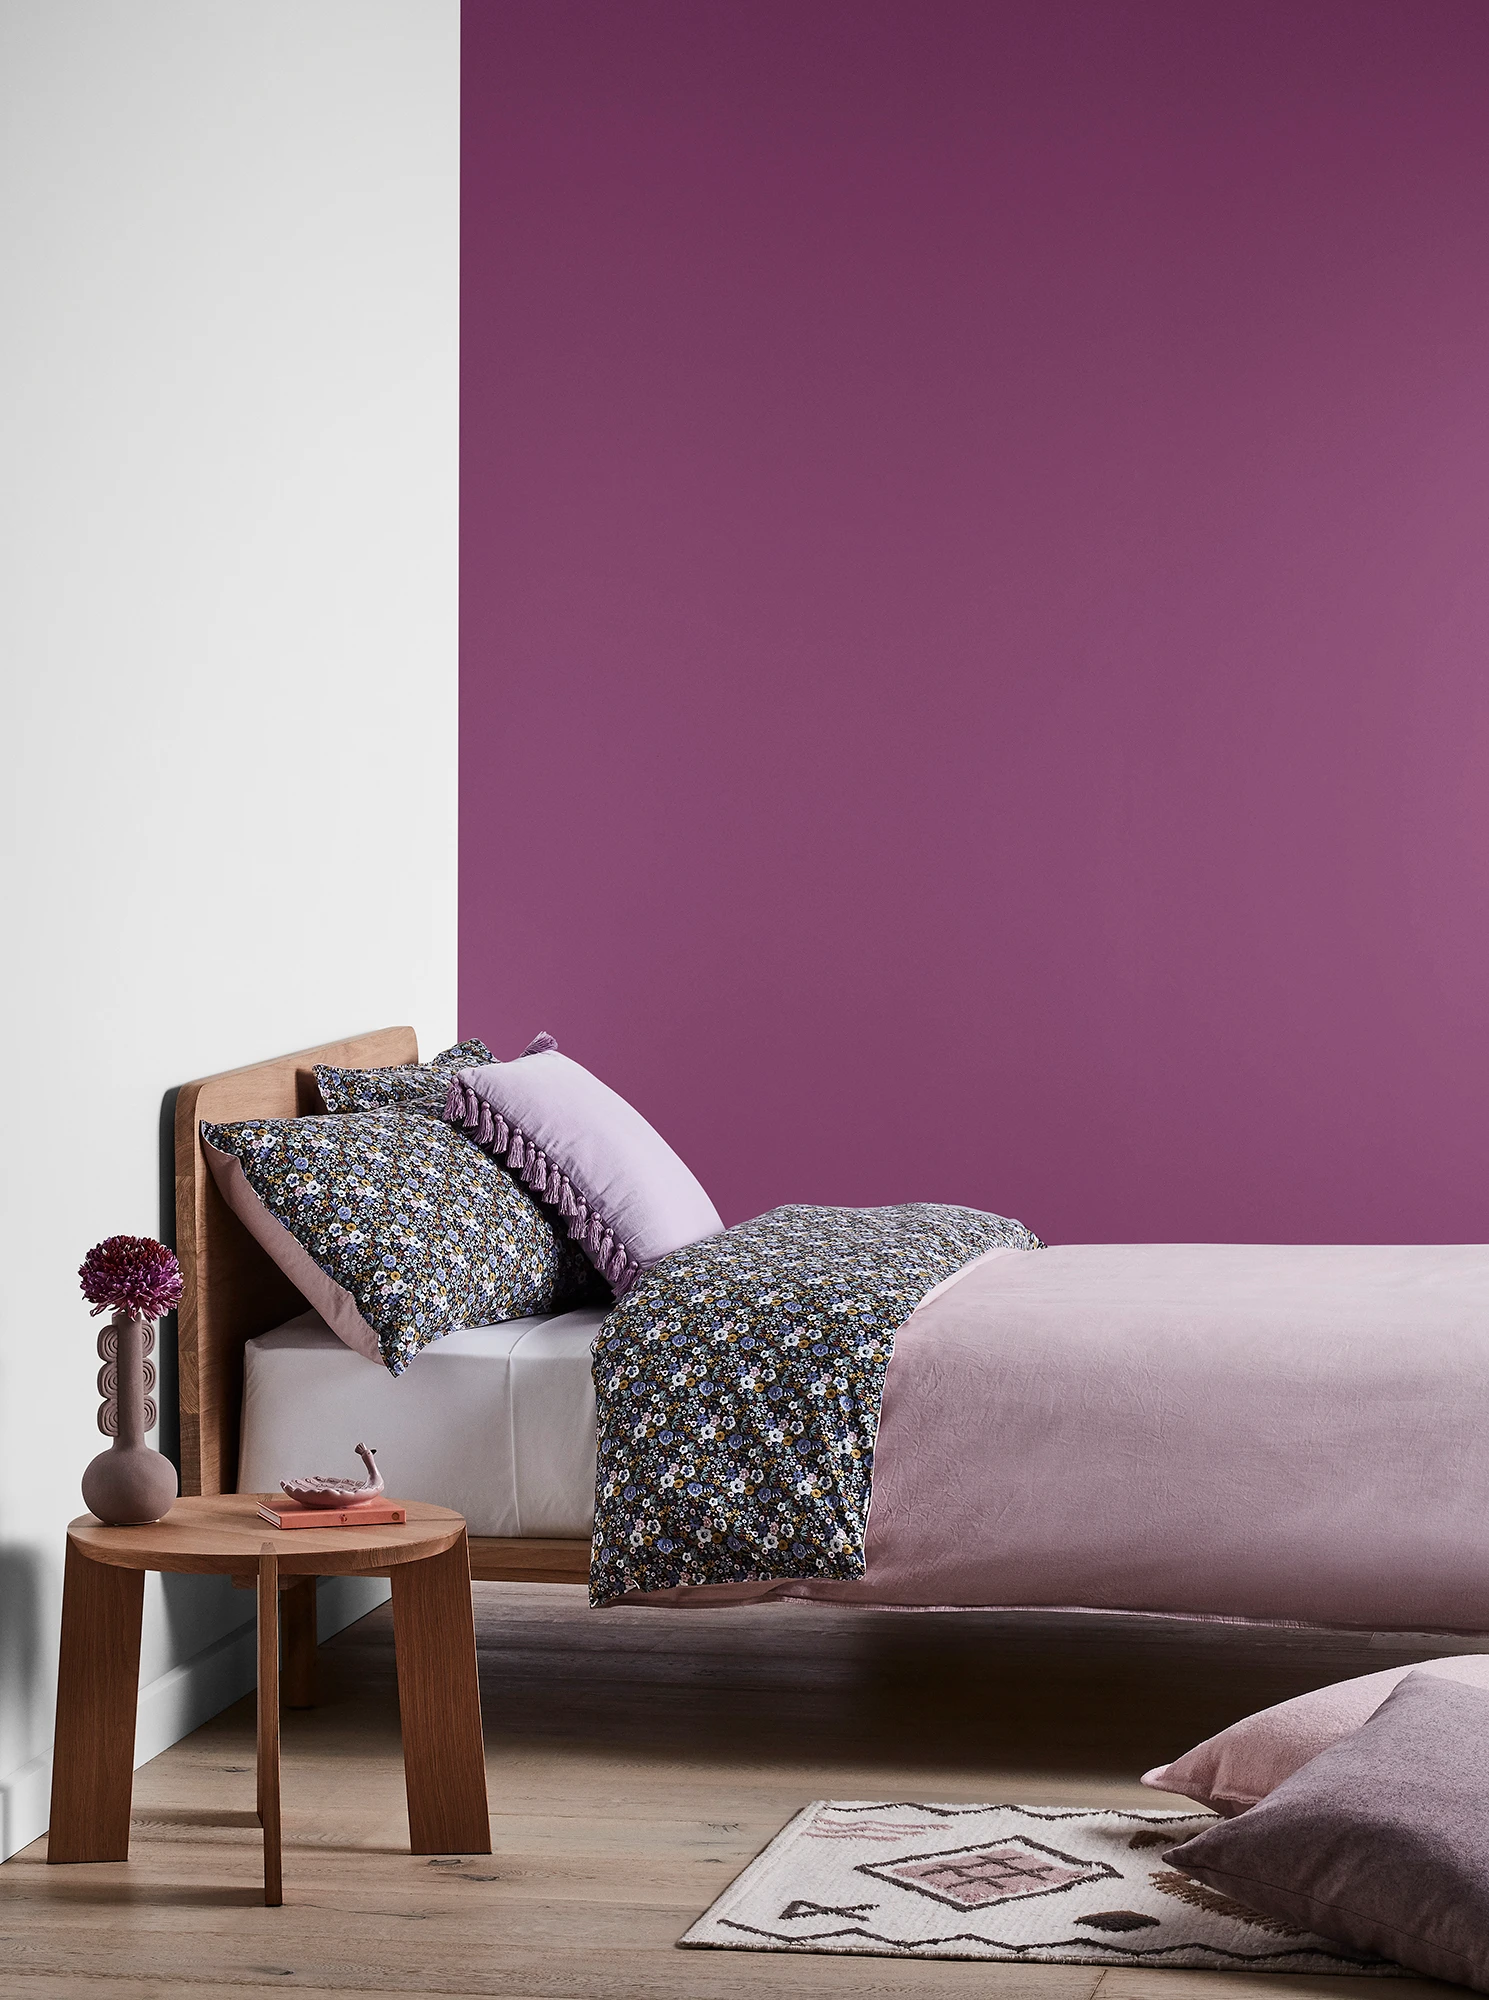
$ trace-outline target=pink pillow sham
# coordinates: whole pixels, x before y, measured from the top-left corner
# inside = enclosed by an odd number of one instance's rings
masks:
[[[1473,1654],[1384,1670],[1320,1688],[1253,1714],[1196,1746],[1177,1760],[1144,1773],[1141,1782],[1150,1788],[1186,1797],[1229,1818],[1243,1812],[1324,1751],[1361,1728],[1408,1674],[1421,1673],[1489,1690],[1489,1655]]]

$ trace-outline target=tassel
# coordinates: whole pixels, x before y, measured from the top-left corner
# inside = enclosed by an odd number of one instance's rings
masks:
[[[567,1178],[560,1176],[556,1196],[558,1211],[561,1218],[567,1222],[575,1217],[577,1210],[572,1188]]]
[[[524,1163],[526,1156],[521,1133],[512,1131],[507,1152],[507,1161],[510,1168],[515,1171],[520,1171]]]
[[[503,1118],[498,1113],[494,1119],[494,1136],[493,1143],[496,1151],[503,1154],[506,1150],[511,1137],[510,1130]]]
[[[492,1110],[489,1103],[482,1099],[476,1135],[479,1143],[483,1145],[490,1145],[494,1137],[494,1126]]]
[[[523,1057],[558,1049],[555,1037],[546,1032],[540,1032],[521,1053]]]
[[[448,1087],[442,1116],[445,1121],[456,1124],[462,1123],[464,1116],[464,1092],[458,1078],[452,1078]]]
[[[530,1151],[528,1163],[524,1176],[528,1186],[536,1193],[547,1194],[547,1162],[545,1157],[540,1151]]]

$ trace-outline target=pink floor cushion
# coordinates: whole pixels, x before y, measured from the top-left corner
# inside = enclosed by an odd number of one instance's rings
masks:
[[[1489,1790],[1489,1697],[1482,1688],[1457,1684],[1448,1676],[1411,1669],[1368,1719],[1284,1780],[1252,1809],[1209,1826],[1162,1856],[1165,1862],[1217,1893],[1278,1922],[1431,1976],[1489,1992],[1489,1823],[1482,1807]]]
[[[1408,1674],[1415,1672],[1489,1690],[1489,1655],[1470,1654],[1386,1670],[1326,1686],[1255,1713],[1196,1746],[1175,1761],[1143,1773],[1141,1783],[1154,1789],[1187,1797],[1227,1817],[1244,1812],[1322,1752],[1361,1728]]]

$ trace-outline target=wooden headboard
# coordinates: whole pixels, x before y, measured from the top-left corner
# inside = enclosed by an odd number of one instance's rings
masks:
[[[315,1114],[323,1109],[312,1072],[316,1063],[369,1069],[418,1060],[415,1031],[406,1026],[381,1029],[189,1083],[179,1091],[175,1113],[175,1189],[177,1252],[185,1285],[178,1316],[180,1427],[183,1492],[212,1495],[236,1488],[244,1342],[305,1310],[305,1300],[262,1251],[223,1202],[204,1158],[199,1135],[199,1123]]]

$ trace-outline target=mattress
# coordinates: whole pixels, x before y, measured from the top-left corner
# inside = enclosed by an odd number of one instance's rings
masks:
[[[1066,1607],[1405,1631],[1489,1632],[1484,1523],[1489,1516],[1489,1246],[1299,1246],[1078,1245],[978,1259],[912,1314],[898,1335],[885,1382],[862,1578],[716,1583],[655,1592],[646,1602],[727,1603],[773,1595],[902,1607]],[[604,1314],[596,1309],[452,1334],[425,1350],[399,1380],[340,1344],[312,1314],[247,1345],[242,1486],[270,1490],[288,1473],[354,1468],[357,1439],[378,1446],[390,1491],[456,1506],[479,1534],[580,1537],[592,1533],[596,1424],[589,1351]]]
[[[318,1472],[358,1475],[354,1446],[361,1440],[375,1448],[389,1496],[443,1504],[464,1514],[472,1535],[588,1538],[592,1532],[596,1449],[591,1347],[604,1311],[587,1309],[452,1332],[420,1353],[400,1378],[345,1346],[313,1311],[246,1343],[238,1490],[273,1493],[284,1478]]]

